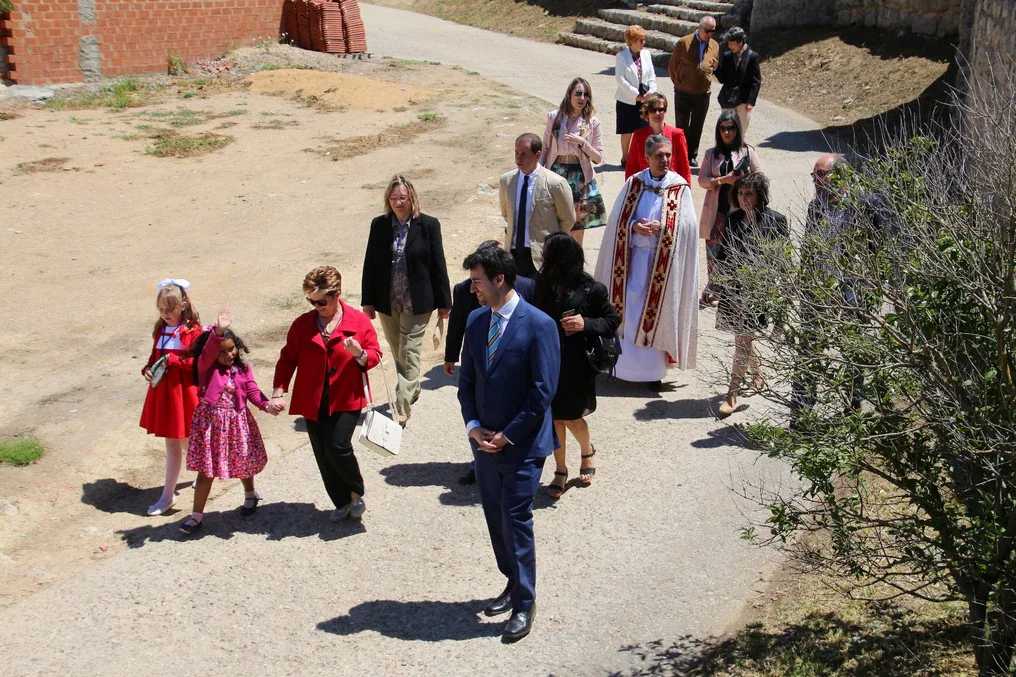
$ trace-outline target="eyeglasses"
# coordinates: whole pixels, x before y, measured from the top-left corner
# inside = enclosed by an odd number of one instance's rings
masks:
[[[664,107],[654,107],[649,109],[650,114],[651,113],[666,113],[668,108]]]
[[[816,170],[810,174],[813,178],[824,179],[830,176],[834,173],[834,170]]]
[[[394,204],[398,204],[405,203],[410,201],[410,197],[402,197],[390,196],[389,201]]]
[[[573,96],[580,98],[588,98],[589,95],[585,92],[581,91],[576,91],[572,93],[572,95]]]
[[[311,299],[310,297],[306,297],[306,300],[311,304],[316,307],[325,307],[329,303],[331,299],[331,294],[327,295],[326,294],[326,298],[317,300]]]
[[[721,125],[723,126],[719,126],[719,131],[722,132],[736,132],[737,129],[736,126],[730,125]]]
[[[712,34],[716,32],[716,31],[715,27],[714,29],[703,29],[703,31],[707,34]]]

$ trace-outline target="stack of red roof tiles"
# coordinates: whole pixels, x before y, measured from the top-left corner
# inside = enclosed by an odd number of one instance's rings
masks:
[[[283,21],[287,34],[286,38],[301,48],[328,53],[362,53],[367,51],[366,35],[357,0],[283,0]]]

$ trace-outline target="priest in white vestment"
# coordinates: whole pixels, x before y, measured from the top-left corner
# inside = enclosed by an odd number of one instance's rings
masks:
[[[630,177],[616,200],[604,234],[595,269],[595,279],[607,287],[611,301],[623,320],[618,330],[623,350],[616,367],[615,376],[625,381],[654,383],[663,380],[671,363],[682,369],[694,369],[696,360],[699,286],[698,261],[699,237],[697,219],[689,186],[681,176],[669,170],[673,148],[668,138],[655,134],[645,142],[649,168]]]

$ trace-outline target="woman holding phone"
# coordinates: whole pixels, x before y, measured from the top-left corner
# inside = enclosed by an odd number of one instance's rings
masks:
[[[533,300],[535,306],[559,321],[559,334],[561,345],[560,383],[568,386],[559,388],[551,405],[556,433],[561,445],[554,451],[555,465],[554,480],[548,487],[548,494],[557,500],[565,490],[568,479],[566,460],[566,432],[571,432],[580,448],[579,482],[584,485],[591,483],[596,471],[594,457],[596,453],[585,417],[596,409],[596,371],[590,364],[586,355],[587,340],[592,337],[613,336],[620,324],[620,317],[608,298],[607,288],[584,272],[583,246],[566,233],[558,232],[548,236],[544,244],[543,264],[536,282]]]

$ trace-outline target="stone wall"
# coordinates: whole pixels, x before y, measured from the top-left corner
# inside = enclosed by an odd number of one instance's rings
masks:
[[[971,70],[975,73],[987,74],[991,68],[997,73],[1006,70],[1012,73],[1015,69],[1012,59],[1016,57],[1016,4],[1011,0],[975,0],[973,13],[970,38],[967,42],[967,57]]]
[[[891,30],[906,30],[914,33],[941,36],[957,36],[960,30],[962,0],[754,0],[751,21],[752,31],[769,28],[837,25],[841,26],[856,25]],[[1004,0],[999,0],[999,4],[1005,4]]]

